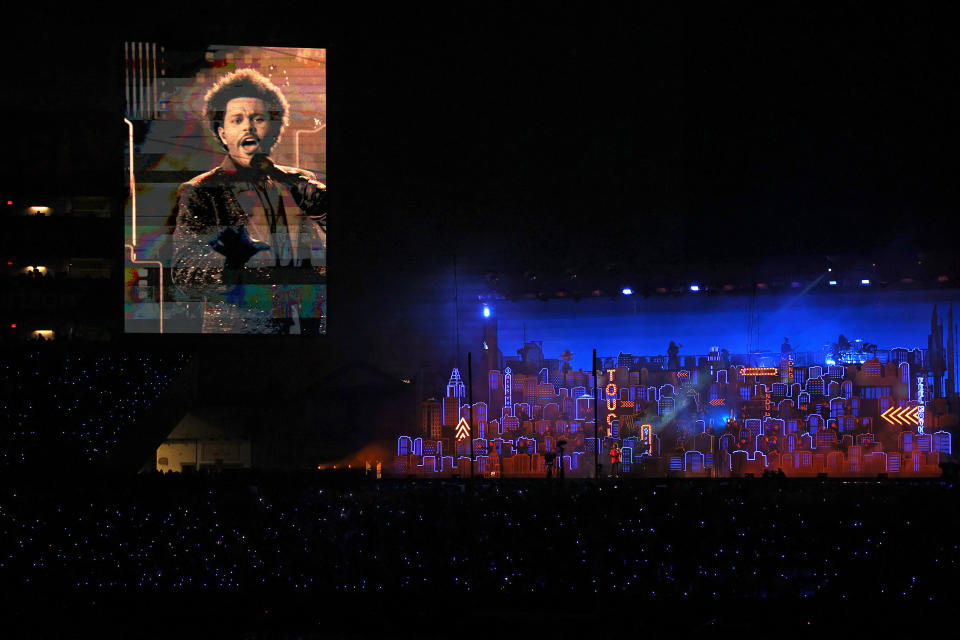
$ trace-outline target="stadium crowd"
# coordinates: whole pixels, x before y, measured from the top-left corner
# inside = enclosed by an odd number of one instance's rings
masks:
[[[497,482],[376,480],[343,476],[239,472],[222,475],[192,474],[142,475],[120,485],[108,477],[67,486],[54,482],[22,486],[6,483],[0,493],[0,567],[8,585],[71,592],[142,591],[159,593],[237,591],[340,593],[541,595],[555,597],[626,593],[648,598],[711,599],[775,598],[781,601],[907,598],[941,602],[956,595],[958,501],[954,481],[936,480],[892,483],[782,480],[590,482],[503,481]]]
[[[110,351],[95,345],[84,351],[82,346],[47,345],[40,343],[33,348],[4,350],[0,366],[0,469],[15,469],[50,463],[52,457],[63,451],[86,463],[94,463],[104,460],[130,430],[135,422],[157,401],[158,396],[190,358],[183,353]]]

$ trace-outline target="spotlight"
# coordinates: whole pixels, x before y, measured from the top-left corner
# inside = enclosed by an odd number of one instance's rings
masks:
[[[861,279],[861,285],[868,286],[866,285],[870,285],[870,280],[868,279]]]
[[[491,310],[489,306],[487,305],[483,305],[482,312],[483,317],[485,318],[489,318],[491,314]]]
[[[831,286],[836,286],[838,285],[838,281],[834,280],[831,280],[827,283]]]
[[[701,287],[697,284],[691,284],[689,288],[691,292],[699,292]]]
[[[622,294],[626,296],[628,296],[633,294],[633,290],[632,289],[628,287],[624,287],[622,290]]]

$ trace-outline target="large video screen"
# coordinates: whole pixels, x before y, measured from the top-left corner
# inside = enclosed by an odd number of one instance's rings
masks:
[[[129,190],[125,211],[124,327],[127,333],[195,333],[321,335],[326,332],[327,306],[326,280],[327,218],[326,157],[326,51],[321,49],[233,46],[171,47],[158,43],[131,42],[125,43],[125,123],[129,134],[125,160]]]

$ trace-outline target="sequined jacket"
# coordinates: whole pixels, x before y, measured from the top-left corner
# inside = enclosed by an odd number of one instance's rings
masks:
[[[241,204],[237,193],[248,188],[248,182],[227,157],[220,166],[183,184],[179,187],[175,230],[173,236],[172,280],[183,294],[204,301],[203,332],[273,333],[277,331],[277,319],[288,319],[292,315],[314,318],[325,316],[326,235],[326,189],[311,172],[296,168],[276,165],[276,171],[287,176],[282,182],[274,180],[285,206],[288,221],[296,220],[296,227],[289,235],[296,240],[292,264],[280,266],[256,257],[237,270],[226,268],[226,258],[211,246],[216,238],[227,229],[238,230],[251,225],[251,215]]]

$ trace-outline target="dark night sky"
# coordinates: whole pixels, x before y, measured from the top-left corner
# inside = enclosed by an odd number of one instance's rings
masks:
[[[912,2],[891,10],[872,3],[795,3],[745,10],[727,2],[710,10],[677,8],[674,3],[619,9],[501,8],[428,10],[414,5],[311,12],[299,4],[273,20],[260,11],[221,5],[193,5],[187,10],[136,9],[116,24],[93,10],[55,11],[36,6],[8,26],[2,45],[9,78],[1,105],[9,151],[0,163],[7,195],[111,194],[124,198],[121,52],[124,40],[186,45],[221,44],[328,47],[328,183],[330,187],[330,339],[310,345],[309,360],[330,365],[362,360],[409,376],[423,366],[438,385],[476,344],[477,295],[490,292],[486,272],[497,272],[497,293],[584,291],[630,283],[646,293],[661,280],[733,282],[748,288],[775,270],[785,282],[818,278],[830,258],[856,284],[863,263],[897,283],[919,254],[944,254],[952,268],[925,274],[929,283],[941,272],[960,277],[955,150],[958,146],[957,43],[953,17]],[[575,316],[583,310],[568,299],[544,304]],[[300,343],[287,345],[283,360],[304,355]],[[461,281],[452,276],[455,252]]]
[[[957,192],[953,177],[958,99],[955,42],[947,16],[909,4],[895,11],[855,3],[825,8],[795,2],[772,9],[642,9],[559,13],[557,7],[431,12],[421,9],[305,15],[301,8],[271,25],[254,12],[216,8],[128,17],[123,26],[109,26],[85,13],[50,25],[44,10],[34,10],[4,44],[12,84],[3,108],[15,145],[2,166],[13,191],[122,192],[122,176],[111,148],[123,148],[120,108],[120,45],[124,39],[329,47],[329,183],[335,187],[331,229],[339,235],[341,255],[358,269],[448,263],[453,250],[483,268],[556,270],[614,264],[626,269],[693,269],[703,263],[747,254],[759,260],[782,254],[805,255],[951,250],[955,241]]]

